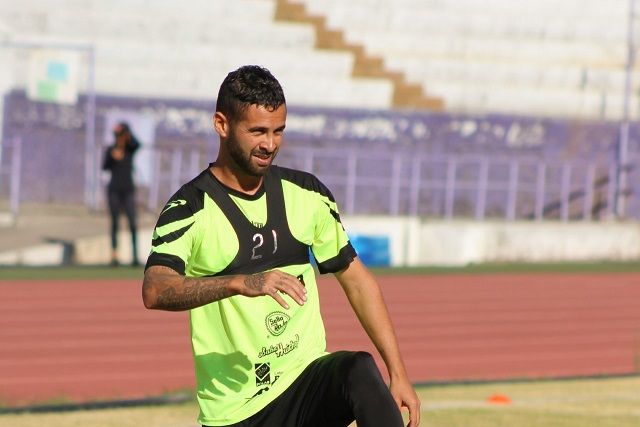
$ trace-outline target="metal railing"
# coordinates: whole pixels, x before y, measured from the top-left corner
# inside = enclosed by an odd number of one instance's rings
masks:
[[[407,215],[427,217],[520,220],[594,220],[612,217],[615,213],[617,164],[603,160],[554,160],[523,157],[413,154],[408,152],[371,153],[367,151],[312,148],[285,147],[276,163],[314,173],[332,190],[343,214]],[[168,150],[155,149],[152,185],[147,190],[146,206],[153,211],[159,209],[173,192],[204,169],[209,161],[201,151],[176,149]]]
[[[434,155],[402,151],[373,152],[351,149],[346,150],[306,147],[286,147],[277,159],[278,164],[311,172],[318,176],[332,191],[343,214],[402,215],[450,219],[457,218],[516,220],[598,220],[614,217],[617,196],[616,179],[619,167],[615,162],[603,160],[564,160],[509,156]],[[151,148],[151,185],[139,188],[139,202],[152,212],[160,209],[171,195],[205,168],[210,160],[202,149],[178,147],[170,149]],[[22,141],[19,136],[2,142],[0,158],[0,197],[15,218],[19,212],[21,196]],[[638,217],[637,202],[627,188],[624,194],[631,207],[635,201],[636,209],[629,212],[631,217]],[[627,172],[633,179],[628,182],[637,182],[637,170],[627,165]]]
[[[20,207],[20,197],[22,158],[22,140],[18,137],[13,137],[12,139],[0,141],[0,200],[7,200],[8,209],[13,218],[17,218]]]

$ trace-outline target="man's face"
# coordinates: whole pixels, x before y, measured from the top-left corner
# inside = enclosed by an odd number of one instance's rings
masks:
[[[261,106],[250,105],[241,117],[237,120],[229,123],[229,131],[225,141],[231,158],[239,169],[248,175],[257,177],[265,174],[276,155],[282,140],[286,119],[286,106],[282,105],[272,112]]]

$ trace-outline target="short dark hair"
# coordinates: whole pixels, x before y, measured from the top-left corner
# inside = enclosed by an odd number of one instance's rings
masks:
[[[234,71],[230,72],[224,80],[220,87],[217,99],[216,107],[216,111],[223,113],[229,120],[237,120],[244,111],[251,105],[255,105],[265,107],[268,111],[273,111],[286,103],[283,91],[281,86],[277,79],[265,68],[254,65],[247,65],[241,67]]]
[[[118,125],[121,129],[121,133],[122,132],[126,134],[131,134],[131,130],[129,125],[128,122],[127,122],[121,121],[123,122],[119,122]]]

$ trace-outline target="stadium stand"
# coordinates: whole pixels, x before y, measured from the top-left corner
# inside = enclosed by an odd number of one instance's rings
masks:
[[[5,2],[0,17],[10,23],[12,40],[39,43],[91,44],[95,47],[96,69],[96,91],[102,93],[196,99],[209,99],[216,94],[217,86],[229,70],[246,63],[259,63],[271,69],[286,86],[289,102],[299,105],[316,105],[376,108],[387,108],[391,106],[392,86],[387,80],[374,78],[352,78],[351,73],[353,56],[345,52],[314,50],[315,36],[310,25],[274,22],[275,3],[263,0],[245,0],[230,2],[190,2],[188,7],[179,6],[174,2],[154,2],[153,7],[142,1],[103,3],[72,0],[57,2],[35,0],[27,2]],[[25,73],[16,73],[17,83],[23,86]],[[250,32],[244,26],[250,25]]]
[[[169,1],[154,2],[152,7],[141,1],[98,2],[33,0],[3,4],[0,16],[10,40],[49,43],[92,44],[95,48],[97,93],[193,99],[209,99],[228,70],[246,62],[261,63],[274,71],[285,84],[291,105],[361,108],[422,108],[472,114],[497,113],[589,119],[618,119],[622,116],[626,53],[627,0],[616,0],[603,6],[599,0],[556,2],[545,0],[532,3],[511,2],[506,0],[446,2],[431,0],[355,0],[347,2],[332,0],[243,0],[231,2],[190,1],[188,8]],[[25,72],[14,72],[14,80],[23,85]],[[638,102],[632,102],[632,114],[637,114]],[[640,87],[640,79],[636,78],[634,89]]]
[[[442,98],[447,111],[473,113],[499,112],[558,117],[618,119],[622,116],[624,71],[626,56],[626,32],[629,10],[627,0],[607,2],[595,0],[558,2],[547,0],[532,2],[515,2],[507,0],[468,0],[453,2],[430,0],[355,0],[347,2],[336,0],[300,0],[312,14],[325,15],[328,28],[342,30],[347,40],[363,45],[366,51],[383,58],[390,69],[404,72],[409,80],[420,84],[432,94]],[[640,74],[635,71],[636,91]],[[637,113],[637,103],[633,103],[633,112]]]

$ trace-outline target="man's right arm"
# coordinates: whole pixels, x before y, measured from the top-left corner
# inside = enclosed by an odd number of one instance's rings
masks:
[[[146,308],[173,311],[189,310],[230,296],[238,294],[238,276],[229,276],[198,278],[191,278],[183,276],[169,267],[161,266],[151,266],[145,271],[142,289],[143,302]]]
[[[106,171],[106,170],[110,170],[112,167],[114,162],[112,157],[111,152],[112,147],[108,147],[105,151],[103,160],[102,169]]]
[[[306,289],[295,276],[276,270],[249,275],[239,275],[193,278],[184,276],[169,267],[157,265],[148,268],[145,272],[142,290],[143,301],[146,308],[173,311],[181,311],[196,308],[235,295],[242,295],[250,297],[269,295],[287,310],[289,306],[281,294],[287,294],[296,301],[299,305],[303,305],[306,300]]]

